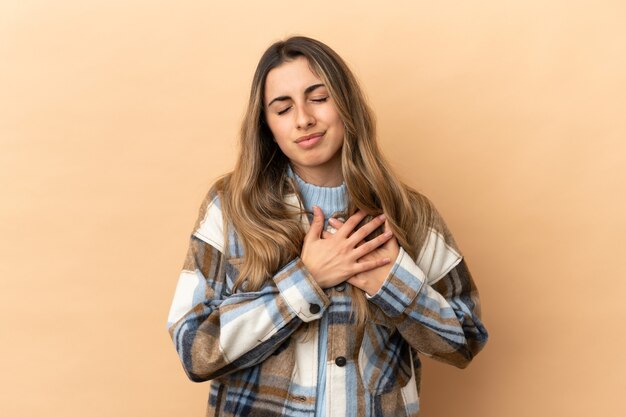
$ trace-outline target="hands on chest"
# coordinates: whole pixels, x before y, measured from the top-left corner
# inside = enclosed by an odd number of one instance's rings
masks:
[[[345,281],[361,289],[371,295],[375,294],[380,288],[388,275],[392,265],[399,252],[399,246],[397,240],[391,231],[383,215],[378,216],[356,230],[357,225],[367,216],[365,212],[359,211],[343,222],[336,219],[330,219],[329,224],[338,230],[333,234],[323,231],[324,221],[324,216],[320,208],[314,206],[314,217],[310,228],[304,239],[301,257],[302,261],[321,288],[328,288]],[[364,240],[384,223],[384,233],[368,241]]]

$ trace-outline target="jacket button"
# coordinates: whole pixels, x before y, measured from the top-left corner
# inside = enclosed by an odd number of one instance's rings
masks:
[[[334,287],[337,291],[342,292],[345,290],[346,286],[345,282],[343,282]]]
[[[335,359],[335,364],[340,367],[342,367],[346,365],[346,358],[342,356],[340,356]]]
[[[315,314],[319,313],[321,309],[319,305],[317,304],[310,304],[310,308],[309,309],[310,313]]]

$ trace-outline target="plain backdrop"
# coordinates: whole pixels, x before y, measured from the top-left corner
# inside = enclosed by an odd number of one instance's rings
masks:
[[[344,57],[361,81],[377,116],[382,149],[403,179],[433,200],[447,221],[467,259],[482,296],[484,320],[492,336],[485,350],[463,371],[426,359],[422,385],[422,417],[470,417],[587,416],[620,417],[626,416],[626,324],[624,240],[626,229],[626,4],[623,0],[356,1],[289,2],[100,0],[31,1],[11,0],[0,3],[0,359],[0,416],[202,416],[209,384],[194,384],[186,379],[164,324],[200,202],[215,178],[231,169],[237,154],[236,140],[255,66],[266,46],[291,34],[303,34],[323,40]]]

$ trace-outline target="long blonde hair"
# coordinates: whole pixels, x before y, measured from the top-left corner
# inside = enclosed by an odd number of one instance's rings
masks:
[[[345,134],[342,149],[342,171],[348,194],[347,217],[360,209],[372,215],[384,212],[399,243],[413,259],[417,257],[429,223],[433,216],[432,206],[426,198],[402,183],[392,171],[379,149],[376,140],[375,120],[356,79],[342,58],[326,45],[311,38],[297,36],[273,44],[265,51],[258,64],[253,79],[247,111],[240,132],[240,155],[233,171],[221,179],[216,184],[225,217],[233,226],[244,247],[245,257],[235,284],[235,289],[246,281],[246,291],[256,291],[282,266],[300,255],[305,232],[297,211],[284,203],[285,195],[298,192],[287,176],[288,160],[277,145],[265,120],[264,97],[265,82],[269,71],[285,62],[304,55],[311,68],[327,87],[344,124]],[[353,313],[358,324],[364,324],[370,315],[369,305],[362,291],[352,286]]]

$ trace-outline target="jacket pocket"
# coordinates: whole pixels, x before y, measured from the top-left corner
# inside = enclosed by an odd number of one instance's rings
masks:
[[[397,330],[379,325],[370,324],[365,327],[363,340],[359,352],[359,370],[364,386],[371,394],[376,395],[387,393],[405,386],[409,381],[412,375],[410,354],[411,355],[410,347]]]

